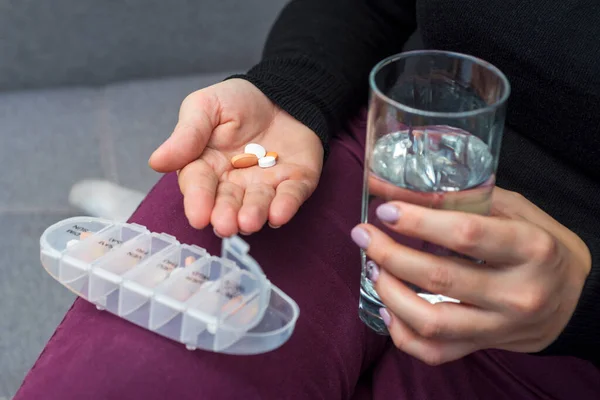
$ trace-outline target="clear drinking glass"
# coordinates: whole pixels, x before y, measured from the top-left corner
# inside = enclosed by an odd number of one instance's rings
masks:
[[[375,216],[375,209],[386,201],[399,200],[432,208],[455,210],[485,215],[489,213],[491,193],[495,183],[495,177],[504,126],[506,105],[510,92],[509,82],[501,71],[487,62],[468,55],[443,51],[412,51],[389,57],[375,66],[370,75],[371,92],[368,119],[362,209],[362,222],[373,224],[401,243],[417,249],[445,256],[453,253],[438,246],[402,236],[386,228]],[[383,306],[366,273],[371,263],[363,251],[359,316],[366,324],[378,333],[388,334],[378,310]],[[424,299],[432,302],[456,300],[439,295],[428,293],[415,286],[411,285]]]

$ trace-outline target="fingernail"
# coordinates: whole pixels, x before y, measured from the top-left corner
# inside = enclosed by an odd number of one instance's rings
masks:
[[[376,214],[378,218],[382,221],[390,223],[394,223],[399,219],[400,215],[400,210],[393,205],[389,204],[383,204],[376,208]]]
[[[277,229],[281,227],[279,226],[273,225],[270,223],[268,223],[269,227],[273,228],[271,229]]]
[[[213,231],[215,235],[219,238],[223,239],[223,236],[222,236],[217,232],[215,228],[213,228]]]
[[[366,272],[367,278],[373,282],[374,283],[378,280],[380,272],[378,267],[376,263],[372,261],[368,261],[366,264]]]
[[[356,227],[352,229],[351,233],[351,237],[356,244],[363,249],[365,249],[369,246],[370,238],[368,232],[364,229],[360,227]]]
[[[386,308],[380,308],[379,313],[384,323],[387,327],[389,327],[391,322],[391,316]]]
[[[251,234],[246,232],[240,231],[239,231],[240,234],[245,236],[249,236]]]

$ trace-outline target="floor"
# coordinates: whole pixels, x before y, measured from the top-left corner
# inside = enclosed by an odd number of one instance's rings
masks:
[[[170,133],[175,123],[180,102],[190,92],[218,81],[227,74],[174,78],[158,81],[122,83],[100,88],[79,88],[0,94],[0,161],[3,172],[0,177],[0,256],[0,400],[10,399],[75,298],[73,295],[45,273],[39,262],[39,238],[46,227],[58,221],[82,213],[68,205],[67,198],[71,185],[81,179],[92,178],[108,179],[117,183],[147,192],[160,176],[147,166],[148,156]]]

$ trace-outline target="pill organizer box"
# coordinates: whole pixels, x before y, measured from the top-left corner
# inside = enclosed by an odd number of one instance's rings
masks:
[[[63,285],[96,306],[153,332],[184,344],[191,350],[200,349],[231,354],[258,354],[276,349],[288,340],[294,329],[300,308],[292,299],[269,281],[256,261],[248,254],[249,246],[239,236],[223,239],[221,257],[213,256],[201,247],[180,243],[175,237],[162,233],[151,232],[144,226],[89,217],[76,217],[61,221],[47,228],[40,238],[41,261],[46,271]]]

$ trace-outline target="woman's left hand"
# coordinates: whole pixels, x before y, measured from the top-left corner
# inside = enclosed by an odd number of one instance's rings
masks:
[[[370,276],[381,299],[387,308],[380,311],[395,344],[403,351],[431,365],[436,365],[457,359],[481,349],[493,348],[519,352],[537,352],[551,344],[561,333],[572,316],[591,266],[591,256],[584,242],[576,235],[519,194],[496,188],[493,195],[491,217],[460,212],[429,209],[402,202],[391,202],[379,207],[377,214],[387,227],[401,234],[430,242],[471,257],[485,260],[485,264],[478,264],[459,257],[441,257],[403,246],[369,223],[353,228],[352,237],[378,266],[371,269]],[[432,293],[437,293],[462,301],[432,304],[418,296],[403,281],[412,283]]]

